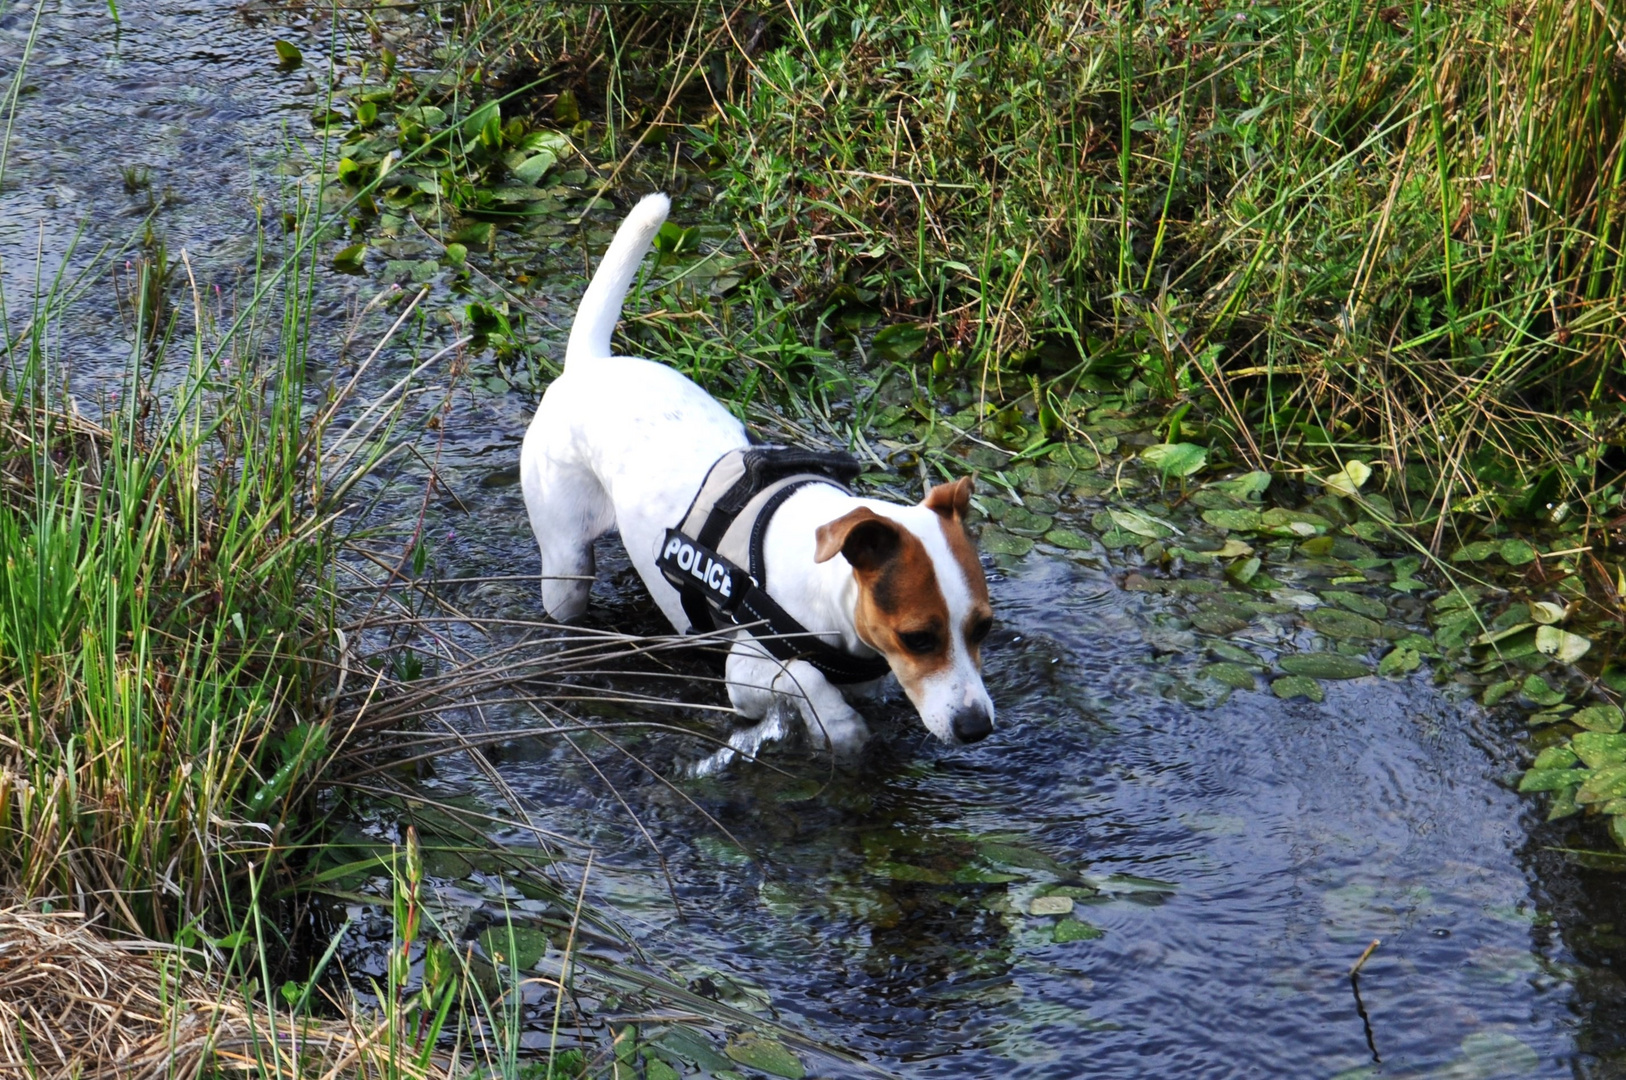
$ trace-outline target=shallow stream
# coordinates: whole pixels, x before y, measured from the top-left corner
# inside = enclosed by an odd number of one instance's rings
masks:
[[[767,752],[792,777],[746,762],[704,781],[680,778],[694,744],[653,736],[638,745],[671,787],[613,754],[594,759],[663,852],[682,918],[650,847],[601,779],[568,749],[545,739],[518,739],[487,755],[541,824],[593,845],[596,894],[616,907],[650,953],[742,1001],[770,1000],[782,1017],[899,1075],[966,1077],[1626,1077],[1626,908],[1619,878],[1566,861],[1529,800],[1513,793],[1515,717],[1493,716],[1416,675],[1327,682],[1325,702],[1280,701],[1265,688],[1226,694],[1193,682],[1209,644],[1181,595],[1150,589],[1117,558],[1041,545],[1023,559],[1000,557],[990,579],[1000,626],[988,648],[988,682],[999,712],[995,736],[970,750],[940,749],[893,703],[862,769],[833,776],[794,749]],[[0,274],[9,310],[25,307],[38,275],[84,265],[103,243],[122,244],[150,209],[146,188],[127,192],[120,169],[139,165],[164,203],[152,220],[174,259],[185,248],[202,283],[232,287],[248,266],[290,144],[307,139],[318,94],[308,69],[278,69],[271,40],[290,36],[318,63],[321,28],[277,27],[281,10],[188,0],[157,0],[112,22],[103,3],[50,3],[44,11],[0,191]],[[447,511],[433,557],[443,577],[522,574],[537,562],[510,468],[532,401],[474,383],[451,415],[440,467],[467,513]],[[106,280],[91,285],[68,323],[62,351],[82,383],[119,371],[131,348]],[[603,544],[594,625],[657,632],[654,613],[614,542]],[[333,364],[342,315],[378,285],[324,272],[316,362]],[[538,618],[534,584],[508,581],[458,591],[465,609]],[[442,760],[425,788],[498,802],[464,758]],[[0,75],[15,71],[34,11],[19,3],[0,10]],[[1289,619],[1267,612],[1228,636],[1267,650],[1295,639]],[[1059,518],[1083,530],[1093,503],[1066,501]],[[1354,992],[1348,970],[1373,939],[1381,939]],[[725,839],[674,788],[718,820],[747,850]],[[1297,589],[1324,587],[1309,570]]]

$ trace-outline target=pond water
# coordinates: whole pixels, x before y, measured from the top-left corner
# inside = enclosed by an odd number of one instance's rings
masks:
[[[704,781],[681,777],[694,743],[655,735],[637,743],[653,774],[614,754],[591,754],[599,773],[549,739],[515,739],[487,755],[539,823],[594,847],[593,893],[616,908],[647,950],[703,984],[712,977],[765,992],[782,1017],[899,1075],[970,1077],[1178,1076],[1597,1077],[1626,1076],[1626,910],[1618,877],[1584,869],[1551,849],[1560,841],[1511,790],[1515,718],[1495,717],[1432,686],[1426,676],[1327,682],[1324,703],[1192,688],[1205,643],[1184,623],[1180,597],[1126,587],[1128,566],[1042,546],[1023,560],[1001,559],[990,580],[1000,625],[988,649],[988,683],[999,711],[996,735],[972,749],[946,750],[929,741],[896,701],[881,708],[880,738],[859,769],[833,775],[792,747],[766,751],[774,766],[742,762]],[[43,14],[0,191],[0,274],[9,310],[26,304],[38,275],[87,265],[96,247],[122,244],[150,210],[146,188],[126,191],[120,168],[141,166],[164,203],[152,220],[174,259],[186,248],[203,283],[231,287],[252,263],[261,218],[319,94],[307,70],[278,70],[271,40],[290,35],[316,64],[320,32],[278,27],[281,8],[158,0],[112,24],[104,4],[49,4]],[[444,510],[433,558],[444,577],[524,573],[537,561],[510,468],[532,401],[475,387],[459,403],[442,449],[442,475],[467,512]],[[64,351],[84,378],[116,372],[131,349],[104,278],[75,306]],[[657,632],[654,613],[613,540],[603,543],[592,625]],[[377,285],[325,273],[314,356],[334,364],[341,316]],[[533,584],[500,581],[455,592],[459,606],[489,615],[540,618]],[[446,757],[423,783],[432,794],[469,794],[502,810],[485,779],[464,758]],[[0,64],[15,71],[35,9],[16,4],[0,13]],[[1347,971],[1374,938],[1383,942],[1363,968],[1358,1001]],[[628,821],[631,809],[664,857],[677,906],[646,837]],[[696,681],[681,697],[716,701],[716,686]]]

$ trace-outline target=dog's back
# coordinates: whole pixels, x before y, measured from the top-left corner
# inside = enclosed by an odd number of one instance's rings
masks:
[[[525,436],[521,457],[521,479],[529,517],[543,557],[543,602],[552,618],[572,618],[585,608],[593,567],[591,541],[614,526],[619,529],[632,562],[677,630],[688,628],[679,600],[653,565],[664,530],[682,517],[712,461],[748,441],[741,423],[687,377],[667,366],[642,359],[612,355],[612,335],[641,262],[669,211],[668,197],[656,193],[641,200],[622,223],[583,296],[567,345],[564,372],[549,388]]]

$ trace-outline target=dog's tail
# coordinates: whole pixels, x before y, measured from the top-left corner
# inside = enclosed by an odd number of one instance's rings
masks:
[[[611,335],[619,319],[624,301],[642,259],[667,216],[670,204],[666,195],[657,193],[646,196],[632,210],[619,228],[582,298],[568,341],[565,360],[567,368],[572,364],[611,356]]]

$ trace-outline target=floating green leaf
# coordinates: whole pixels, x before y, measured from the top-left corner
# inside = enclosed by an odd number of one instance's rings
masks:
[[[1120,529],[1150,539],[1163,539],[1172,535],[1174,530],[1139,511],[1123,509],[1110,509],[1108,513],[1112,521]]]
[[[1364,462],[1353,459],[1344,464],[1340,471],[1327,477],[1325,484],[1326,490],[1332,494],[1347,497],[1353,497],[1371,476],[1372,469]]]
[[[303,61],[303,56],[301,50],[291,42],[279,39],[274,42],[274,47],[281,65],[290,68],[300,65]]]
[[[1070,529],[1053,529],[1043,535],[1046,541],[1058,547],[1069,550],[1091,550],[1094,545],[1086,536]]]
[[[1148,447],[1141,452],[1141,458],[1162,472],[1165,477],[1189,477],[1202,469],[1206,463],[1206,449],[1191,443],[1164,443]]]
[[[1481,696],[1481,702],[1487,706],[1493,706],[1520,687],[1517,680],[1509,679],[1495,683],[1485,689]]]
[[[1626,764],[1617,764],[1593,771],[1581,785],[1575,796],[1578,803],[1585,804],[1606,802],[1612,799],[1626,796]]]
[[[1596,769],[1626,763],[1626,734],[1583,731],[1572,738],[1570,745],[1573,751],[1588,768]]]
[[[1058,921],[1052,929],[1052,941],[1059,944],[1079,941],[1096,940],[1105,936],[1105,931],[1075,918],[1067,918]]]
[[[1285,700],[1301,696],[1315,702],[1324,701],[1324,693],[1320,685],[1314,679],[1297,675],[1289,675],[1274,680],[1271,685],[1272,691],[1277,697]]]
[[[1566,615],[1566,610],[1564,606],[1547,601],[1532,601],[1529,605],[1532,620],[1537,623],[1545,625],[1555,625],[1563,621]]]
[[[1388,615],[1388,607],[1379,600],[1360,593],[1345,591],[1330,591],[1322,594],[1323,598],[1348,610],[1375,620],[1385,619]]]
[[[724,1047],[724,1053],[737,1062],[765,1073],[790,1080],[801,1080],[807,1073],[798,1057],[775,1038],[748,1032],[733,1039]]]
[[[928,338],[927,327],[908,323],[896,323],[878,330],[872,339],[873,348],[885,359],[903,363],[924,347]]]
[[[1383,626],[1367,617],[1350,612],[1331,608],[1320,608],[1305,614],[1306,621],[1317,631],[1329,637],[1344,639],[1375,639],[1383,636]]]
[[[515,178],[529,184],[534,184],[558,161],[553,151],[543,150],[525,158],[510,170]]]
[[[1554,689],[1540,675],[1532,674],[1526,678],[1521,686],[1521,690],[1525,697],[1538,705],[1547,706],[1557,705],[1563,702],[1566,696],[1562,691]]]
[[[1262,527],[1260,511],[1248,509],[1211,509],[1203,512],[1202,517],[1205,522],[1218,528],[1234,531],[1257,531]]]
[[[1225,661],[1208,664],[1200,671],[1203,676],[1238,690],[1253,690],[1256,686],[1254,670],[1237,663]]]
[[[341,249],[333,256],[332,265],[335,270],[348,273],[355,273],[360,271],[363,266],[367,247],[366,243],[356,243]]]
[[[515,925],[500,925],[490,927],[481,934],[479,940],[482,951],[494,962],[506,965],[517,971],[524,971],[533,967],[546,953],[549,943],[546,933],[531,927]]]
[[[645,1062],[645,1074],[646,1080],[680,1080],[681,1075],[674,1067],[657,1057],[649,1056]]]
[[[1417,648],[1406,646],[1401,646],[1394,649],[1380,660],[1378,667],[1378,674],[1388,677],[1396,677],[1417,670],[1421,664],[1421,654]]]
[[[1483,561],[1498,553],[1501,549],[1501,543],[1497,541],[1476,541],[1462,546],[1451,555],[1451,562],[1472,562]]]
[[[1036,513],[1021,506],[1012,505],[1005,513],[1001,520],[1002,527],[1011,532],[1028,536],[1040,536],[1052,527],[1053,520],[1050,516]]]
[[[1263,471],[1254,471],[1232,479],[1216,482],[1206,486],[1237,498],[1252,501],[1258,500],[1268,488],[1271,482],[1271,474]]]
[[[1537,550],[1526,541],[1519,539],[1510,539],[1501,543],[1498,550],[1503,560],[1512,565],[1523,565],[1533,561],[1537,558]]]
[[[1590,650],[1592,643],[1587,637],[1571,633],[1550,625],[1542,625],[1535,632],[1535,648],[1542,653],[1554,656],[1561,662],[1572,663],[1578,660]]]
[[[1538,754],[1531,767],[1535,770],[1558,769],[1568,769],[1579,763],[1579,757],[1568,745],[1550,746]]]
[[[1528,792],[1555,791],[1568,787],[1574,787],[1587,777],[1587,771],[1568,768],[1550,768],[1546,769],[1532,769],[1526,772],[1520,782],[1519,791]]]
[[[1599,704],[1585,707],[1576,712],[1570,719],[1575,724],[1588,731],[1607,733],[1620,732],[1626,719],[1619,707],[1607,704]]]
[[[1367,664],[1355,658],[1336,653],[1302,653],[1280,657],[1277,665],[1290,674],[1319,679],[1339,680],[1357,678],[1371,674],[1372,670]]]
[[[993,554],[1012,556],[1024,556],[1033,549],[1034,541],[1026,537],[1017,536],[996,528],[984,527],[978,542],[983,550]]]

